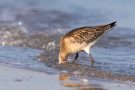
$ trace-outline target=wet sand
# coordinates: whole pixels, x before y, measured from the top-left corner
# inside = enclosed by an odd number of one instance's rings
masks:
[[[0,90],[59,90],[63,88],[59,83],[59,81],[57,79],[57,75],[48,75],[44,73],[32,71],[27,70],[23,69],[16,68],[8,66],[2,65],[0,63]]]
[[[83,78],[84,77],[72,77],[70,76],[64,71],[59,74],[48,75],[48,74],[41,72],[37,72],[24,69],[16,68],[11,66],[3,65],[5,64],[0,64],[0,89],[3,90],[37,90],[128,90],[134,90],[135,86],[132,82],[132,84],[129,82],[116,82],[106,81]]]

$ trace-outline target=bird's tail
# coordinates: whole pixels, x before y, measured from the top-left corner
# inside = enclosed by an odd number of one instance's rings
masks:
[[[111,26],[109,27],[111,28],[115,26],[116,26],[116,22],[117,24],[116,20],[115,22],[113,22],[107,25]]]
[[[114,27],[115,27],[117,22],[116,21],[105,25],[98,26],[101,28],[103,28],[101,29],[106,31],[107,29],[107,31]]]

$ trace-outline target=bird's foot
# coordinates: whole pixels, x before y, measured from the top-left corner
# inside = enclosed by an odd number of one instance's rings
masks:
[[[95,60],[93,58],[91,61],[92,68],[94,66]]]

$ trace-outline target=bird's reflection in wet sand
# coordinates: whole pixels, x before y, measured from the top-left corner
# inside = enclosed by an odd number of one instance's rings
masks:
[[[78,77],[80,76],[76,76],[72,75],[74,76],[68,74],[68,72],[64,71],[65,72],[60,72],[59,76],[59,80],[62,86],[66,87],[70,87],[69,88],[68,90],[107,90],[105,89],[104,88],[104,87],[98,84],[93,83],[93,85],[91,81],[90,83],[90,80],[84,78]]]

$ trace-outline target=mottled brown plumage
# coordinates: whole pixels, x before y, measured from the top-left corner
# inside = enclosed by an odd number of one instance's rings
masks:
[[[87,52],[85,53],[91,54],[89,53],[90,49],[101,36],[107,31],[116,25],[116,22],[114,22],[109,24],[96,26],[85,27],[77,28],[64,35],[61,39],[60,44],[59,62],[60,63],[66,63],[67,60],[65,59],[67,58],[69,54],[76,53],[77,53],[78,56],[78,52],[83,50]]]

